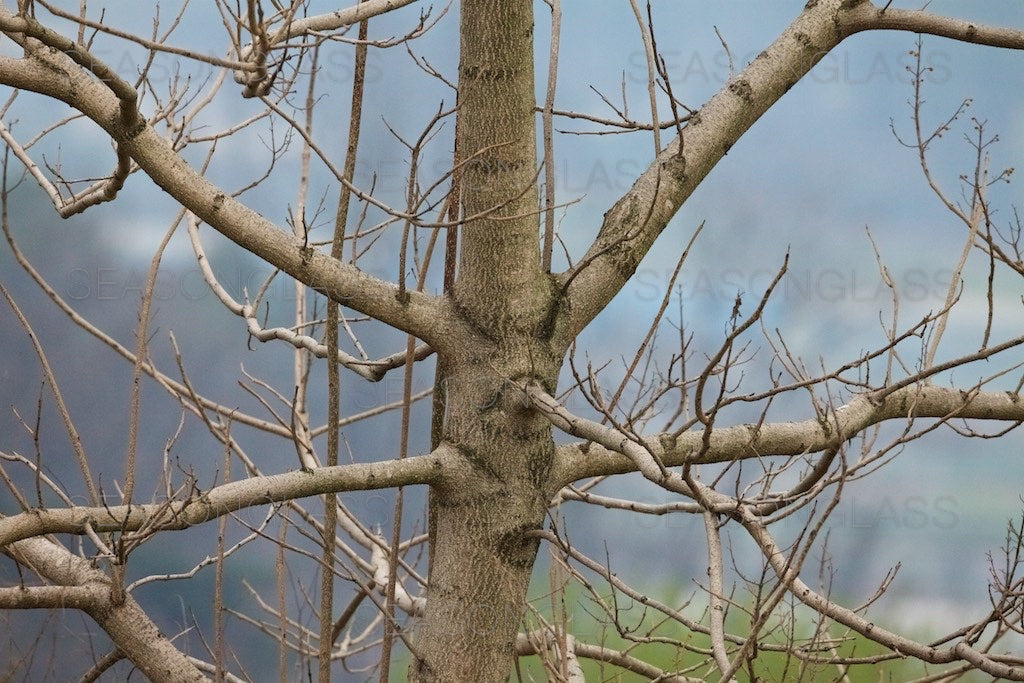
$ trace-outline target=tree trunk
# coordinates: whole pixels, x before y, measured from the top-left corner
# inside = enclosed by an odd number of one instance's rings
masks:
[[[536,335],[546,319],[552,291],[550,279],[544,276],[540,259],[536,153],[535,98],[533,70],[533,18],[531,0],[465,0],[462,4],[461,47],[459,81],[459,154],[465,165],[460,184],[464,224],[461,228],[459,268],[454,298],[461,313],[489,339],[509,341],[516,334]]]
[[[459,82],[459,151],[465,164],[461,192],[463,218],[475,217],[460,228],[460,256],[452,303],[476,334],[438,358],[443,381],[443,438],[462,454],[462,462],[432,489],[430,505],[432,558],[426,615],[417,635],[411,679],[421,681],[506,681],[513,664],[515,638],[521,622],[538,543],[523,537],[525,531],[542,527],[551,493],[546,486],[554,451],[550,422],[529,410],[507,382],[533,379],[553,390],[564,351],[549,344],[555,289],[541,268],[536,173],[532,0],[463,0]]]
[[[537,541],[524,539],[523,532],[542,527],[551,493],[546,484],[554,452],[550,423],[527,407],[497,374],[508,368],[512,375],[520,349],[506,359],[499,358],[511,350],[505,347],[486,357],[460,358],[447,365],[445,389],[445,436],[463,457],[458,466],[445,474],[443,483],[431,489],[432,558],[426,614],[415,643],[417,657],[411,678],[420,681],[506,681],[513,662],[515,637],[522,620],[526,594],[537,550]],[[548,362],[549,377],[558,365]]]

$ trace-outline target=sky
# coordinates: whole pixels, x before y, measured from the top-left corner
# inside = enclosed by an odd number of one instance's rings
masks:
[[[612,364],[603,381],[613,387],[662,300],[679,253],[697,224],[706,224],[679,279],[668,318],[693,333],[698,354],[721,343],[736,294],[752,305],[789,252],[791,272],[766,310],[766,327],[783,329],[789,347],[812,365],[831,367],[881,343],[893,313],[889,291],[882,286],[872,240],[901,293],[900,320],[904,325],[942,306],[965,231],[928,188],[915,151],[899,143],[912,135],[910,67],[915,35],[887,32],[853,36],[828,55],[739,141],[688,201],[612,306],[582,334],[578,358]],[[965,601],[984,601],[987,552],[997,550],[1007,521],[1019,513],[1023,439],[1019,431],[997,442],[963,441],[944,433],[930,435],[873,478],[853,485],[834,519],[830,550],[844,592],[868,595],[890,566],[903,561],[891,614],[927,619],[954,614]],[[18,241],[60,293],[125,344],[131,341],[139,288],[151,255],[178,208],[146,179],[135,175],[117,201],[63,222],[27,180],[16,190],[11,222]],[[1024,154],[1024,54],[924,37],[924,120],[937,126],[967,97],[971,106],[931,153],[932,171],[951,197],[961,198],[960,175],[973,169],[972,116],[1000,139],[989,148],[992,170],[1021,165]],[[290,354],[281,347],[249,350],[243,327],[201,286],[186,235],[179,229],[165,257],[153,327],[154,354],[166,370],[174,368],[168,332],[173,331],[202,389],[253,410],[256,404],[236,387],[243,368],[287,386]],[[730,64],[739,70],[774,39],[803,6],[801,2],[654,0],[655,35],[679,100],[696,109],[728,81]],[[128,367],[107,349],[72,327],[33,287],[4,248],[0,253],[0,280],[11,289],[45,343],[86,441],[115,477],[126,444]],[[639,118],[649,117],[642,46],[629,2],[565,0],[556,107],[610,117],[602,96]],[[652,159],[652,142],[644,135],[595,135],[592,123],[560,120],[555,151],[559,233],[573,258],[579,257],[600,226],[601,216]],[[441,104],[452,106],[452,91],[424,79],[402,46],[371,53],[362,154],[355,179],[386,201],[401,201],[407,164],[405,149],[387,127],[412,140]],[[633,544],[613,551],[612,560],[638,576],[668,585],[703,562],[702,531],[693,519],[644,520]],[[40,387],[40,371],[8,308],[0,307],[1,449],[32,449],[17,415],[32,415]],[[110,147],[87,122],[77,122],[39,145],[39,153],[71,175],[97,177],[113,164]],[[261,127],[223,142],[209,176],[236,189],[264,173],[268,148],[283,141],[284,130]],[[325,86],[320,137],[324,149],[342,149],[352,63],[350,45],[325,45],[319,77]],[[962,306],[946,339],[946,353],[976,350],[984,322],[985,262],[975,260],[966,271]],[[241,198],[282,226],[296,201],[298,144],[274,165],[274,181]],[[457,58],[457,6],[432,5],[438,25],[412,46],[419,58],[452,77]],[[257,287],[266,270],[207,231],[203,233],[215,267],[236,292]],[[578,508],[564,510],[577,538],[600,549],[599,536],[629,536],[637,521],[626,514]],[[930,3],[930,11],[1024,28],[1024,4],[1010,1]],[[177,425],[177,409],[150,384],[146,390],[147,447],[159,453]],[[369,422],[345,433],[358,459],[384,459],[396,452],[396,429]],[[218,54],[227,52],[222,28],[199,11],[185,19],[173,42]],[[241,99],[230,77],[203,122],[213,130],[251,115],[259,104]],[[65,113],[53,104],[23,94],[6,118],[24,135]],[[1021,280],[998,279],[996,332],[1006,335],[1021,328]],[[413,27],[424,4],[417,3],[371,24],[371,38],[398,37]],[[136,48],[102,36],[95,52],[128,76],[143,59]],[[441,171],[450,149],[451,123],[447,123],[424,155],[422,183]],[[161,54],[152,71],[157,89],[180,68],[191,68],[194,84],[217,74]],[[352,411],[395,397],[396,383],[355,388],[346,399]],[[1010,220],[1021,195],[1017,180],[990,189],[999,220]],[[604,491],[664,502],[669,496],[637,478],[626,478]],[[538,92],[543,94],[548,30],[546,4],[537,1]],[[59,459],[71,457],[55,413],[47,403],[44,442]],[[322,169],[314,171],[309,203],[332,202],[337,190]],[[151,17],[146,3],[117,4],[124,20],[145,32]],[[395,278],[393,253],[385,251],[362,262],[374,274]],[[372,356],[400,349],[394,335],[367,332]],[[388,506],[369,496],[362,505],[373,523],[387,524]],[[659,337],[654,357],[664,362],[676,347],[670,327]],[[286,313],[291,289],[284,281],[273,284],[271,302]],[[178,447],[184,452],[211,448],[203,437],[186,433]],[[291,468],[293,454],[263,454],[268,467]],[[785,420],[810,417],[808,404],[785,404]],[[325,235],[333,207],[313,222]],[[74,470],[53,467],[75,489]],[[330,2],[312,2],[312,12],[334,8]],[[202,161],[199,148],[185,154],[194,165]],[[10,512],[10,497],[0,493],[1,510]],[[210,476],[216,467],[200,461],[196,466]],[[972,382],[974,369],[952,379]],[[648,547],[665,548],[653,560]]]

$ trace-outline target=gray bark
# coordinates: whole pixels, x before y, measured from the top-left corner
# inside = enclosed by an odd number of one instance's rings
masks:
[[[538,542],[523,538],[523,532],[541,527],[552,491],[547,484],[554,448],[550,423],[532,411],[505,384],[510,380],[533,378],[553,389],[564,348],[554,348],[549,341],[553,286],[540,267],[537,211],[532,16],[532,0],[468,0],[462,3],[462,38],[459,75],[459,148],[466,165],[462,181],[462,216],[480,216],[460,227],[461,251],[453,298],[457,309],[475,331],[470,337],[440,353],[444,396],[443,438],[460,453],[459,463],[431,491],[432,557],[426,614],[417,639],[411,679],[425,681],[504,681],[510,671]]]

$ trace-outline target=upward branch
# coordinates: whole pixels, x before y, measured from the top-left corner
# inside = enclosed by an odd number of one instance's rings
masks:
[[[97,80],[97,64],[102,64],[82,46],[72,44],[72,49],[57,45],[55,50],[29,49],[23,59],[0,57],[0,83],[59,99],[87,116],[111,136],[121,154],[126,154],[159,186],[202,220],[239,245],[300,281],[342,304],[423,339],[438,348],[444,345],[441,329],[451,330],[457,324],[448,307],[435,297],[415,292],[400,295],[397,286],[369,275],[359,269],[309,247],[296,237],[232,197],[193,168],[141,116],[129,117],[124,116],[124,95],[111,89],[109,79]],[[25,21],[0,6],[0,30],[17,32],[24,29]],[[83,62],[93,65],[91,72],[79,64]],[[64,53],[73,50],[75,59]]]
[[[1024,31],[988,27],[920,12],[884,11],[863,0],[813,0],[781,36],[740,73],[734,77],[693,116],[681,134],[659,154],[624,196],[607,212],[597,238],[576,267],[560,276],[569,303],[564,309],[558,332],[566,343],[577,335],[612,299],[630,277],[675,213],[736,141],[797,82],[846,37],[864,30],[895,29],[927,33],[995,46],[1024,49]]]
[[[334,30],[355,24],[375,16],[381,15],[417,1],[418,0],[362,0],[348,8],[336,10],[322,14],[295,19],[287,22],[272,38],[272,43],[277,44],[310,33]]]

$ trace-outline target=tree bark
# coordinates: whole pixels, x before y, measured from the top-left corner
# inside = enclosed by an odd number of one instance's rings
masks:
[[[555,299],[553,281],[541,270],[536,170],[532,0],[467,0],[463,1],[459,81],[459,151],[466,162],[461,183],[463,218],[471,218],[461,228],[459,271],[453,290],[454,305],[475,333],[438,354],[443,380],[443,436],[461,454],[458,462],[431,491],[432,558],[425,620],[420,626],[411,678],[420,681],[505,681],[513,664],[515,645],[538,544],[524,538],[524,531],[541,528],[551,494],[547,484],[554,448],[550,423],[531,409],[506,384],[509,380],[535,379],[553,390],[564,350],[551,347],[549,322]]]
[[[56,585],[81,587],[91,595],[84,609],[110,637],[114,644],[142,673],[149,681],[173,683],[197,682],[208,680],[182,652],[165,636],[131,596],[124,595],[117,599],[113,596],[109,576],[91,566],[89,561],[72,554],[63,547],[44,538],[30,538],[11,544],[9,553]]]
[[[475,352],[446,365],[444,432],[445,438],[461,455],[431,490],[432,553],[426,613],[415,643],[416,658],[409,678],[418,681],[505,681],[513,664],[515,639],[523,617],[526,594],[537,550],[537,542],[523,538],[526,531],[541,528],[552,492],[547,485],[554,449],[550,423],[516,397],[515,392],[504,388],[500,374],[513,373],[522,363],[522,351],[494,348],[494,354],[483,358]],[[544,374],[553,378],[558,363],[547,362]]]
[[[532,3],[527,0],[468,0],[462,3],[459,99],[458,149],[465,164],[461,181],[463,218],[469,220],[461,228],[459,271],[455,286],[455,301],[466,319],[492,339],[506,339],[519,333],[533,334],[544,320],[553,287],[541,268],[537,179]]]

